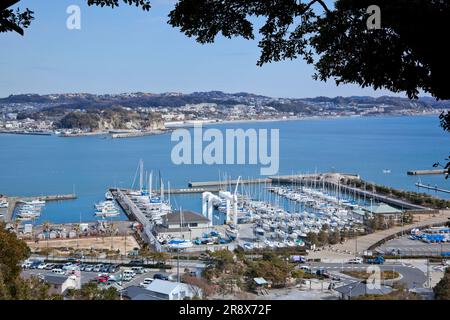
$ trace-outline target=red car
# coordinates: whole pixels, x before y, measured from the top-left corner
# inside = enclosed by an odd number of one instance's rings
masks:
[[[99,276],[97,277],[96,278],[97,282],[100,283],[105,283],[109,280],[109,276]]]

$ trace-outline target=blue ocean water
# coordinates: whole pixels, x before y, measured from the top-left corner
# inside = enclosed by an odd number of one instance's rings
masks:
[[[24,196],[71,193],[74,189],[78,196],[77,200],[47,203],[40,220],[56,222],[95,221],[93,204],[104,199],[104,193],[108,187],[132,187],[139,159],[143,158],[146,170],[153,170],[155,182],[159,171],[165,182],[169,181],[172,188],[186,187],[189,181],[219,180],[226,174],[234,178],[240,175],[244,178],[260,176],[260,165],[174,165],[171,160],[171,150],[176,143],[171,141],[170,134],[126,139],[112,139],[98,136],[73,138],[47,136],[0,135],[0,194]],[[213,126],[223,131],[228,128],[280,129],[280,163],[279,174],[283,174],[331,171],[358,173],[363,179],[398,188],[418,191],[414,184],[419,178],[405,175],[408,170],[431,169],[434,162],[443,161],[449,155],[450,143],[450,134],[440,129],[437,115],[414,117],[370,117],[222,124]],[[200,194],[172,196],[171,201],[176,208],[190,209],[198,212],[202,209]],[[450,180],[445,180],[442,175],[420,176],[423,183],[450,189]],[[429,192],[443,198],[450,198],[450,194]],[[383,173],[384,169],[392,170],[390,174]]]

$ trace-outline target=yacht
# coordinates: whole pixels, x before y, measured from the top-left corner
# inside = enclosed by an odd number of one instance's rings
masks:
[[[114,198],[111,192],[109,191],[108,190],[105,194],[105,199],[110,201],[114,199]]]

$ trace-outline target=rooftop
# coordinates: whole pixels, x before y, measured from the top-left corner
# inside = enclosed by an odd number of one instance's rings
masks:
[[[364,210],[370,212],[374,214],[390,214],[401,213],[401,210],[399,210],[389,205],[384,203],[380,203],[380,204],[369,206],[364,207]]]
[[[67,276],[59,275],[45,275],[44,280],[46,282],[50,284],[58,285],[62,285],[68,278]]]
[[[263,278],[261,277],[257,277],[259,278],[255,278],[253,279],[256,284],[259,285],[264,285],[269,283]]]
[[[160,300],[152,295],[150,291],[144,288],[143,288],[136,286],[131,286],[127,288],[123,290],[122,289],[122,294],[132,300]]]
[[[187,210],[183,210],[181,214],[181,215],[183,219],[183,223],[205,223],[209,222],[209,219],[198,213],[191,211]],[[181,222],[180,212],[175,212],[173,213],[167,214],[166,218],[167,220],[166,221],[170,224],[180,224]]]
[[[164,294],[169,294],[175,290],[178,286],[182,285],[184,286],[185,284],[177,282],[167,281],[158,279],[154,279],[146,288],[146,290]]]

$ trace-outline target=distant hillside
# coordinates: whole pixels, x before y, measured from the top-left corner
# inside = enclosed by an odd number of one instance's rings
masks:
[[[180,107],[187,104],[214,103],[224,106],[242,104],[260,106],[271,106],[280,111],[289,112],[313,112],[318,109],[342,110],[351,107],[365,108],[378,107],[385,107],[407,109],[450,108],[450,101],[437,101],[433,98],[425,97],[418,100],[411,100],[404,98],[386,96],[375,98],[366,96],[338,97],[331,98],[327,97],[303,98],[299,99],[293,98],[275,98],[247,93],[226,93],[219,91],[212,91],[208,92],[196,92],[188,94],[176,93],[168,93],[156,94],[140,92],[136,93],[96,95],[87,93],[42,95],[32,94],[13,95],[0,99],[0,104],[27,103],[41,105],[46,108],[67,110],[76,109],[103,109],[118,105],[131,108],[142,107]]]

